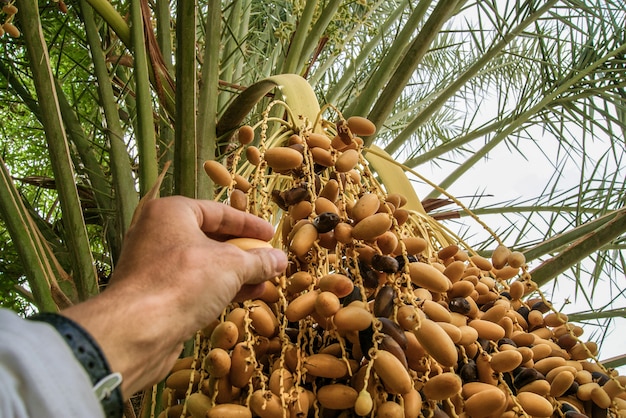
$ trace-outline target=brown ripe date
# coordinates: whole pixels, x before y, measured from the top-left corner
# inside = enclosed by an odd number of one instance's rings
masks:
[[[303,365],[305,372],[313,376],[334,379],[344,378],[348,373],[348,367],[343,360],[329,354],[313,354],[309,356],[304,360]]]
[[[338,297],[334,293],[327,291],[323,291],[317,296],[315,304],[315,311],[320,315],[325,318],[329,317],[333,315],[341,308],[341,303]]]
[[[325,233],[330,231],[334,229],[336,225],[340,222],[340,218],[338,214],[331,212],[323,212],[313,219],[313,224],[319,233]]]
[[[366,218],[376,213],[380,205],[379,199],[377,195],[372,193],[367,193],[362,196],[354,205],[352,209],[352,219],[357,223]]]
[[[240,127],[238,131],[237,138],[239,142],[243,145],[247,145],[251,143],[254,139],[254,131],[252,127],[248,125],[243,125],[245,126]]]
[[[348,149],[341,154],[335,163],[335,167],[336,171],[344,173],[349,171],[353,169],[357,164],[359,159],[359,155],[357,151],[352,149]]]
[[[373,269],[386,273],[396,273],[399,269],[399,264],[397,260],[393,257],[388,256],[384,255],[375,254],[372,258],[371,263]]]
[[[225,349],[227,350],[232,348],[236,344],[238,340],[239,332],[237,326],[233,322],[229,321],[224,321],[217,325],[217,327],[213,331],[211,335],[211,339],[212,347]]]
[[[443,373],[428,379],[422,390],[426,398],[430,400],[441,401],[450,398],[460,392],[462,387],[462,382],[460,377],[454,373]]]

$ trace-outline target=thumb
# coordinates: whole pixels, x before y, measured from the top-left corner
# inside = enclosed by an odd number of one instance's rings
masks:
[[[243,284],[258,284],[280,275],[285,271],[288,262],[287,257],[283,251],[277,249],[263,248],[257,248],[248,250],[240,265],[240,271]]]

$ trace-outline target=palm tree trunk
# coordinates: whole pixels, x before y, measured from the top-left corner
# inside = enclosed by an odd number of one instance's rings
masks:
[[[198,171],[197,162],[196,127],[197,74],[196,63],[196,0],[178,1],[177,11],[176,38],[177,42],[176,55],[176,79],[177,83],[176,96],[175,140],[174,151],[175,156],[174,167],[175,194],[191,197],[196,197],[196,180]]]

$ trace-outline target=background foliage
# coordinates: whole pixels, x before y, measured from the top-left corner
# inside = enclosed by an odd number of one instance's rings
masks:
[[[120,1],[94,0],[50,1],[17,0],[18,14],[1,16],[22,31],[20,37],[0,37],[0,155],[2,162],[0,245],[0,304],[25,313],[35,308],[53,310],[93,295],[108,279],[139,198],[146,194],[167,162],[171,162],[160,195],[181,194],[203,198],[213,197],[213,186],[202,170],[203,160],[225,158],[231,149],[227,132],[215,133],[232,100],[253,83],[279,73],[295,73],[306,77],[321,102],[335,104],[344,116],[365,115],[378,125],[378,133],[364,142],[382,147],[406,169],[427,209],[486,255],[497,245],[449,196],[454,195],[490,225],[510,248],[524,252],[542,289],[570,318],[585,324],[592,338],[605,342],[625,314],[624,253],[626,223],[624,166],[626,115],[626,14],[623,2],[610,0],[487,1],[441,0],[190,1],[142,0]],[[621,347],[616,358],[607,364],[615,367],[626,363]],[[259,121],[262,103],[246,117],[251,121]]]

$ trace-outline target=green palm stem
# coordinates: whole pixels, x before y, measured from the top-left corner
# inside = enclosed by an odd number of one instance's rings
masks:
[[[506,207],[480,208],[472,209],[472,213],[478,216],[495,214],[497,215],[510,213],[511,214],[517,214],[539,212],[544,212],[561,213],[565,212],[574,213],[580,213],[597,214],[598,210],[597,208],[591,208],[557,205],[541,205],[507,205]],[[460,213],[461,217],[467,214]]]
[[[198,103],[198,121],[196,142],[198,158],[196,167],[202,167],[204,160],[215,159],[215,152],[217,148],[216,123],[218,86],[219,82],[219,61],[221,18],[221,6],[219,2],[209,2],[206,15],[205,46],[200,89]],[[196,194],[198,198],[209,199],[214,196],[213,184],[207,176],[200,172],[197,176],[197,189]]]
[[[94,10],[109,26],[127,48],[132,51],[133,49],[131,28],[126,21],[112,5],[108,0],[86,0]],[[154,85],[163,87],[164,99],[162,105],[167,109],[170,114],[173,113],[173,106],[174,95],[173,90],[170,85],[166,74],[162,74],[159,67],[156,72],[149,61],[148,66],[150,80]]]
[[[245,56],[243,41],[247,34],[241,30],[249,28],[249,13],[250,3],[242,1],[232,1],[224,11],[225,17],[225,32],[231,34],[224,40],[222,37],[223,46],[219,52],[221,56],[219,79],[234,83],[240,83],[239,77],[242,73],[242,68],[245,63],[245,59],[236,59]],[[226,94],[220,94],[218,97],[218,109],[224,109],[233,96]],[[206,26],[205,37],[205,45],[212,41],[207,35],[212,31]],[[207,15],[207,22],[209,18]]]
[[[458,149],[478,138],[484,137],[490,133],[499,131],[505,126],[512,124],[516,124],[515,114],[500,118],[494,122],[477,129],[473,130],[462,136],[448,141],[436,147],[426,151],[412,158],[405,160],[404,165],[412,168],[430,161],[448,152]],[[404,131],[399,134],[399,135],[403,135]]]
[[[618,123],[621,128],[622,137],[626,137],[626,121],[626,89],[623,84],[618,88],[619,97],[615,98],[614,103],[615,109],[618,116]]]
[[[404,0],[401,4],[399,4],[381,25],[374,35],[361,47],[357,56],[350,61],[338,80],[325,92],[324,99],[327,103],[339,103],[340,97],[345,97],[346,91],[354,87],[349,84],[354,82],[355,75],[362,69],[364,64],[371,56],[372,52],[381,45],[385,35],[389,32],[390,28],[403,14],[408,0]],[[309,79],[311,84],[314,85],[318,83],[335,61],[333,57],[326,59]]]
[[[484,70],[485,67],[489,62],[500,54],[502,50],[526,28],[537,20],[558,2],[558,0],[550,0],[509,32],[503,35],[501,40],[497,42],[453,82],[447,87],[427,106],[421,111],[417,115],[405,129],[397,135],[391,143],[386,147],[386,151],[391,154],[394,154],[402,144],[402,141],[406,141],[414,134],[418,127],[424,123],[453,96],[457,93],[466,82]]]
[[[83,128],[74,109],[68,101],[62,90],[59,82],[55,79],[56,90],[58,95],[59,106],[66,129],[68,139],[75,147],[80,161],[75,163],[75,167],[82,166],[81,170],[89,180],[89,185],[92,192],[102,219],[104,229],[110,246],[110,250],[115,259],[121,248],[121,230],[116,219],[112,219],[115,212],[113,208],[114,204],[111,186],[103,170],[99,156],[94,148],[93,143],[86,136]]]
[[[174,177],[175,193],[189,197],[196,197],[196,183],[198,176],[196,134],[196,99],[197,95],[196,64],[196,2],[192,1],[181,1],[177,2],[176,21],[176,101],[174,160]]]
[[[238,0],[237,3],[241,5],[240,21],[236,24],[237,31],[238,47],[245,55],[247,48],[247,39],[249,35],[249,24],[251,16],[252,2],[254,0]],[[239,59],[236,62],[230,79],[234,81],[240,80],[249,69],[245,60]]]
[[[619,211],[612,211],[602,216],[579,225],[571,229],[553,236],[531,247],[516,249],[523,252],[527,262],[530,262],[543,256],[561,251],[566,248],[574,242],[599,229],[612,220],[619,214]],[[595,214],[598,209],[560,206],[546,206],[542,205],[532,206],[514,206],[512,205],[505,208],[486,208],[472,209],[472,213],[477,216],[490,215],[502,215],[508,213],[514,214],[544,212],[563,213],[563,212],[574,213],[584,213]],[[491,257],[491,250],[480,253],[487,257]],[[465,212],[459,212],[459,216],[466,216]],[[604,248],[609,248],[606,244]]]
[[[305,1],[304,9],[299,21],[294,35],[289,47],[281,72],[284,73],[299,73],[303,69],[299,66],[303,59],[303,48],[309,35],[309,30],[311,27],[318,1],[316,0]]]
[[[141,196],[145,195],[155,183],[158,176],[158,170],[156,150],[156,141],[154,129],[154,121],[152,99],[150,88],[148,64],[141,4],[141,0],[131,0],[130,5],[131,33],[136,101],[137,123],[136,137],[139,159],[139,187]]]
[[[600,319],[626,318],[626,308],[615,308],[613,309],[602,309],[586,311],[582,312],[568,313],[568,321],[573,322],[586,322],[586,321],[598,323]],[[616,356],[602,360],[601,361],[602,365],[608,369],[620,367],[626,365],[626,354]],[[606,333],[607,329],[605,328],[604,332]]]
[[[160,107],[163,107],[171,116],[175,110],[174,102],[175,98],[175,91],[174,72],[168,67],[159,47],[158,41],[154,33],[153,20],[154,15],[148,0],[140,0],[141,7],[143,18],[146,49],[148,56],[148,72],[150,81],[158,98]],[[171,56],[167,58],[171,60]]]
[[[570,113],[578,115],[580,117],[574,120],[583,120],[588,119],[588,113],[589,109],[601,116],[601,118],[594,118],[585,122],[603,131],[603,133],[609,136],[613,136],[616,134],[610,129],[602,125],[600,121],[607,121],[618,126],[623,137],[626,133],[624,127],[626,122],[619,119],[622,109],[626,103],[618,97],[612,93],[617,90],[626,88],[626,81],[623,82],[591,89],[586,88],[575,94],[571,94],[566,97],[557,99],[553,103],[552,107],[561,106]],[[601,98],[604,100],[603,107],[596,106],[594,102],[595,98]],[[583,100],[587,100],[583,109],[576,106],[577,102]],[[618,114],[617,119],[612,113]],[[607,106],[612,105],[612,110]]]
[[[576,264],[586,257],[613,241],[626,231],[626,210],[623,209],[616,212],[614,217],[602,225],[590,232],[584,235],[556,256],[546,261],[530,272],[534,280],[540,287]]]
[[[52,168],[54,174],[62,212],[62,219],[66,235],[66,244],[70,253],[74,269],[73,276],[77,289],[78,297],[82,300],[98,293],[98,283],[89,241],[74,176],[74,171],[70,155],[69,147],[58,101],[47,48],[40,23],[38,5],[34,2],[26,1],[21,4],[20,11],[23,33],[38,99]]]
[[[312,55],[339,5],[335,0],[327,4],[317,21],[313,23],[314,16],[317,5],[317,0],[307,2],[298,22],[297,27],[285,59],[283,63],[283,74],[304,74],[306,67],[307,61]],[[282,110],[276,106],[269,115],[280,116]]]
[[[157,0],[155,7],[155,16],[157,24],[156,31],[156,37],[159,48],[164,61],[165,68],[169,74],[174,74],[175,69],[172,59],[172,54],[173,50],[172,43],[171,22],[172,16],[171,17],[170,2],[167,0]]]
[[[105,0],[86,0],[96,12],[100,15],[116,34],[125,45],[129,48],[131,47],[131,29],[126,21],[117,11],[109,1]]]
[[[609,369],[614,368],[620,367],[626,365],[626,354],[622,354],[624,355],[620,355],[603,360],[600,362],[604,365],[603,366]]]
[[[392,111],[396,101],[406,86],[409,80],[427,52],[432,42],[436,38],[446,21],[450,18],[460,2],[465,0],[441,0],[437,4],[423,26],[419,33],[407,49],[402,59],[398,64],[368,115],[368,118],[375,124],[378,132],[385,121]],[[366,147],[372,144],[374,137],[371,136],[363,139]]]
[[[51,289],[59,272],[54,269],[48,257],[54,257],[51,251],[29,214],[22,200],[1,157],[0,158],[0,213],[20,257],[25,274],[32,294],[33,302],[40,311],[58,311],[57,305],[52,295]]]
[[[402,52],[410,53],[407,48],[430,6],[433,0],[420,0],[394,41],[389,48],[388,52],[382,60],[376,71],[372,74],[365,87],[359,94],[359,98],[351,103],[345,111],[346,116],[359,115],[364,115],[371,109],[379,94],[395,74],[398,70],[398,63],[402,60],[406,66],[405,58]],[[425,33],[421,30],[416,39],[423,39]],[[417,61],[411,64],[413,68],[419,63]],[[417,48],[414,40],[412,48]],[[427,48],[428,44],[422,46]]]
[[[118,101],[123,102],[123,109],[127,115],[127,119],[125,122],[130,126],[123,126],[127,135],[132,135],[132,133],[138,131],[137,122],[137,106],[136,95],[132,88],[130,80],[130,76],[132,73],[129,68],[119,65],[113,67],[112,72],[112,76],[121,87],[117,99]],[[134,165],[137,164],[135,160]]]
[[[164,60],[164,64],[166,69],[170,74],[174,74],[175,70],[172,60],[173,50],[172,45],[170,1],[168,0],[157,0],[155,10],[157,25],[157,31],[156,35],[158,45]],[[170,120],[169,113],[161,105],[159,108],[159,137],[158,135],[160,168],[165,162],[173,160],[174,131]],[[169,195],[173,194],[173,177],[170,175],[164,177],[161,189],[163,195]]]
[[[54,82],[62,118],[65,125],[67,137],[74,146],[78,154],[79,160],[74,162],[75,167],[81,164],[85,166],[82,170],[88,179],[95,199],[98,205],[102,210],[107,211],[111,209],[112,203],[111,188],[94,148],[93,144],[86,136],[77,114],[62,90],[62,86],[55,77]]]
[[[311,26],[302,46],[302,51],[298,62],[296,68],[301,69],[310,64],[306,61],[309,61],[318,45],[328,26],[334,17],[342,2],[341,0],[329,0],[324,6],[324,7],[314,24]],[[349,39],[350,35],[346,34],[345,39]]]
[[[574,322],[591,321],[598,319],[607,318],[626,318],[626,308],[617,308],[613,309],[608,309],[600,311],[591,311],[568,313],[567,316],[568,321]]]
[[[138,202],[138,197],[135,189],[131,163],[124,139],[125,133],[120,121],[117,103],[112,87],[94,16],[93,10],[86,4],[86,0],[80,0],[81,7],[87,39],[90,49],[102,108],[106,122],[106,132],[110,148],[110,159],[112,183],[115,193],[116,219],[117,225],[114,229],[117,233],[116,239],[111,246],[117,250],[112,251],[113,259],[117,259],[122,239],[130,225],[134,210]]]
[[[564,94],[583,79],[591,74],[607,61],[620,54],[626,53],[626,43],[623,43],[612,51],[597,60],[586,68],[582,69],[577,73],[572,74],[570,79],[560,81],[552,92],[547,93],[539,102],[527,110],[521,113],[514,124],[510,124],[493,137],[484,147],[477,151],[469,158],[447,176],[439,185],[443,189],[447,189],[467,171],[487,155],[493,148],[503,141],[533,116],[537,114],[542,110],[551,105],[554,100]],[[425,198],[435,198],[440,195],[440,191],[434,190]]]

